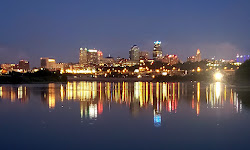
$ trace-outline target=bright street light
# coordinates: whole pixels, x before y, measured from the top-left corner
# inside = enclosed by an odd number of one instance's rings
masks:
[[[221,81],[223,76],[222,73],[218,72],[217,71],[214,75],[214,79],[217,81]]]

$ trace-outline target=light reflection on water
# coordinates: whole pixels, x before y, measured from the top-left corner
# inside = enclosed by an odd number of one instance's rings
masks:
[[[225,106],[230,109],[235,113],[240,113],[242,110],[242,103],[238,98],[236,91],[232,88],[222,83],[218,82],[209,84],[205,84],[201,86],[201,82],[185,83],[168,83],[136,82],[87,82],[81,81],[83,82],[69,82],[66,84],[57,84],[51,83],[45,86],[38,88],[42,101],[47,103],[48,109],[56,109],[56,106],[59,102],[60,104],[66,101],[79,101],[80,105],[80,114],[81,120],[86,119],[97,119],[103,112],[104,108],[103,104],[108,104],[110,110],[110,106],[115,103],[125,105],[130,109],[132,115],[135,116],[139,113],[142,108],[147,109],[151,107],[154,118],[154,123],[155,127],[160,127],[162,122],[162,113],[178,113],[178,106],[181,101],[184,101],[188,103],[190,109],[194,110],[197,116],[201,115],[203,110],[201,109],[223,109]],[[26,85],[15,86],[3,85],[0,88],[0,98],[4,100],[9,100],[14,103],[17,101],[24,103],[28,103],[32,91],[38,90],[32,86]],[[201,104],[206,106],[201,108]]]
[[[249,98],[250,90],[246,89],[242,90],[220,82],[212,83],[203,83],[197,82],[181,83],[123,82],[69,82],[66,84],[55,84],[5,85],[0,85],[0,133],[1,149],[83,149],[155,149],[157,144],[158,148],[189,149],[229,149],[244,148],[250,136],[250,131]]]

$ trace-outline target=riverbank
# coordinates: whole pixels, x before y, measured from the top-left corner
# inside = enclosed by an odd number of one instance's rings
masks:
[[[4,75],[0,76],[0,84],[21,84],[40,83],[46,83],[63,82],[67,82],[67,76],[61,75],[60,73],[56,72],[51,72],[46,70],[42,70],[35,73],[24,73],[26,74],[21,73],[13,72],[7,75]]]

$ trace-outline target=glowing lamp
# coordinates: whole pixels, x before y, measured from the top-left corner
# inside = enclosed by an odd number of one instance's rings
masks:
[[[167,75],[167,72],[162,72],[162,75],[165,76]]]
[[[216,72],[214,75],[214,79],[217,81],[220,81],[221,80],[223,76],[220,72]]]

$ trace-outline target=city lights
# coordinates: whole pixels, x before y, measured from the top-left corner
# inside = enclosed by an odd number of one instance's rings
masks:
[[[89,150],[138,150],[171,149],[176,150],[189,149],[193,150],[212,149],[224,150],[231,149],[246,149],[250,146],[247,141],[250,137],[250,27],[250,0],[208,0],[204,1],[184,0],[139,1],[133,0],[117,1],[99,1],[83,0],[71,1],[59,0],[41,1],[1,0],[0,5],[0,115],[1,150],[23,150],[27,149],[42,150],[84,149]]]

